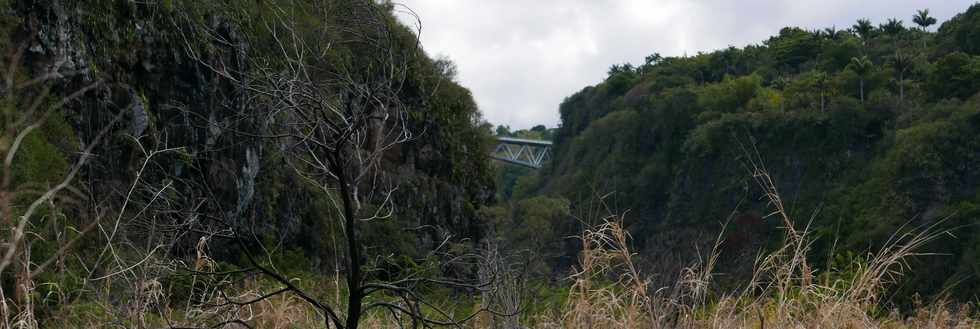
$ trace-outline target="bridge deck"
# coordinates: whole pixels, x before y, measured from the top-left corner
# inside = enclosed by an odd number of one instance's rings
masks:
[[[503,137],[497,137],[498,141],[511,144],[527,145],[544,146],[551,146],[552,142],[548,141],[538,140],[523,139],[519,138]]]

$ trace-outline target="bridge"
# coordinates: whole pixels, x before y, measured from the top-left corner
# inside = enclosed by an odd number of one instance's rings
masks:
[[[497,144],[490,156],[493,159],[508,163],[535,169],[539,169],[545,161],[550,159],[552,142],[548,141],[524,139],[507,137],[496,137]]]

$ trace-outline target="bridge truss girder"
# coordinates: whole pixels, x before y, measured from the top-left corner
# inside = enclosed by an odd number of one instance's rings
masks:
[[[550,159],[551,147],[551,142],[534,140],[500,137],[496,146],[491,156],[491,158],[504,162],[536,169],[540,169],[544,162]]]

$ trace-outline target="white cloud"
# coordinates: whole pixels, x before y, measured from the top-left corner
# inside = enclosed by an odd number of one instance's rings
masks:
[[[565,97],[587,86],[601,81],[610,65],[624,62],[641,63],[644,57],[654,52],[667,56],[675,56],[761,42],[785,26],[799,26],[807,28],[848,27],[859,18],[868,18],[877,23],[896,16],[911,26],[911,17],[917,9],[928,8],[941,22],[966,9],[975,0],[738,0],[431,0],[402,0],[398,2],[414,11],[422,21],[421,43],[431,55],[446,55],[457,64],[460,82],[472,91],[487,121],[519,128],[542,124],[553,127],[559,123],[558,106]],[[414,19],[402,14],[403,22],[414,24]]]

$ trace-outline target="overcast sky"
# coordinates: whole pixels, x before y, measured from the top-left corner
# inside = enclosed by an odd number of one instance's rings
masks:
[[[457,63],[459,81],[471,90],[486,120],[494,124],[504,124],[516,128],[528,128],[539,123],[554,128],[559,122],[558,106],[566,96],[601,81],[612,64],[628,62],[640,64],[647,55],[657,52],[665,56],[674,56],[758,43],[775,34],[784,26],[798,26],[806,28],[849,27],[859,18],[869,18],[876,24],[893,17],[902,19],[907,26],[912,25],[911,17],[917,9],[927,8],[941,23],[970,6],[974,0],[623,0],[396,0],[416,13],[421,20],[421,42],[431,56],[445,56]],[[415,20],[400,15],[406,23],[417,27]]]

